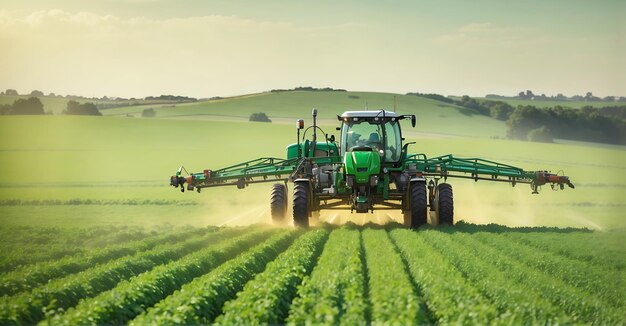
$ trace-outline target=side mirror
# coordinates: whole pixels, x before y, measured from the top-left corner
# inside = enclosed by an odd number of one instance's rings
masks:
[[[412,115],[411,118],[411,122],[413,129],[416,125],[416,119],[415,115]]]
[[[335,142],[335,137],[336,136],[332,135],[327,139],[331,142]]]

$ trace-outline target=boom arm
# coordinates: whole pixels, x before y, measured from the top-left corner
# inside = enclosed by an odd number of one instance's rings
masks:
[[[472,179],[476,181],[481,180],[508,182],[514,186],[517,183],[521,183],[530,184],[532,189],[533,193],[538,193],[539,187],[548,184],[559,187],[562,190],[566,184],[571,188],[575,188],[567,176],[553,174],[546,171],[526,171],[517,167],[483,159],[477,158],[457,158],[450,154],[429,159],[423,154],[417,154],[408,156],[405,162],[405,168],[410,171],[416,171],[421,173],[426,176],[437,176],[445,178],[451,177]]]
[[[402,170],[413,176],[447,177],[504,182],[510,183],[514,186],[518,183],[530,184],[533,193],[538,193],[539,187],[547,184],[564,190],[564,185],[574,188],[569,177],[550,173],[546,171],[526,171],[518,167],[478,158],[457,158],[450,154],[432,158],[428,158],[423,154],[408,155],[403,162]],[[241,189],[252,183],[287,181],[309,175],[307,171],[313,163],[331,163],[340,164],[341,157],[336,157],[296,158],[292,159],[262,158],[245,162],[217,170],[205,170],[199,173],[192,173],[187,176],[182,176],[183,166],[179,168],[176,174],[170,178],[170,185],[185,190],[185,182],[188,190],[197,189],[198,193],[201,188],[234,185]]]

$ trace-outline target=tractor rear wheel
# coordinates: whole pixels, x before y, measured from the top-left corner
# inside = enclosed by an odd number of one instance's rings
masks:
[[[437,212],[439,224],[452,225],[454,221],[453,218],[454,212],[453,193],[452,186],[446,183],[442,183],[437,186],[436,199],[435,197],[437,207],[436,214]]]
[[[308,206],[309,198],[309,187],[307,183],[301,182],[296,182],[294,186],[293,203],[293,215],[294,225],[297,227],[309,227],[309,204]]]
[[[287,214],[287,199],[287,189],[285,184],[278,183],[273,185],[272,188],[270,198],[270,205],[272,220],[275,223],[283,223]]]
[[[416,229],[427,223],[427,216],[428,212],[427,207],[427,191],[425,182],[414,182],[410,184],[407,196],[409,209],[404,212],[404,224],[412,229]]]

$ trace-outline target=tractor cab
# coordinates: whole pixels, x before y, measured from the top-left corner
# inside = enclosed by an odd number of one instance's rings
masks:
[[[373,152],[378,155],[381,162],[397,162],[401,159],[402,149],[402,138],[399,120],[405,118],[392,112],[381,110],[379,111],[347,111],[337,118],[342,122],[341,131],[340,155],[344,156],[347,152]]]

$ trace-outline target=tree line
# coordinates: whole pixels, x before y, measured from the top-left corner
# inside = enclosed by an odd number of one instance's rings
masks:
[[[274,89],[270,90],[270,93],[286,92],[291,91],[312,91],[317,92],[315,91],[328,92],[346,92],[346,90],[344,89],[337,89],[328,87],[322,88],[318,88],[307,86],[305,87],[296,87],[292,89]]]
[[[574,95],[569,97],[559,93],[555,96],[548,96],[544,94],[535,94],[532,90],[520,91],[517,96],[506,96],[491,94],[486,95],[486,99],[510,99],[533,100],[544,100],[567,101],[577,101],[596,102],[600,101],[613,102],[626,102],[626,97],[610,96],[603,97],[603,98],[596,96],[591,92],[586,92],[585,96],[579,95]]]
[[[626,145],[626,105],[620,105],[597,108],[590,106],[586,106],[579,109],[573,109],[561,106],[546,108],[539,108],[529,105],[522,105],[514,107],[504,101],[478,100],[465,95],[459,100],[437,94],[408,93],[407,95],[413,95],[441,101],[470,109],[479,114],[507,122],[507,138],[546,142],[552,142],[554,138],[605,143]]]
[[[0,105],[0,115],[38,115],[51,114],[51,112],[46,113],[44,110],[44,106],[40,99],[36,97],[30,97],[26,99],[21,98],[14,101],[13,104],[6,104]],[[66,109],[61,113],[67,115],[83,115],[102,116],[97,107],[94,103],[80,103],[73,100],[67,101]]]

